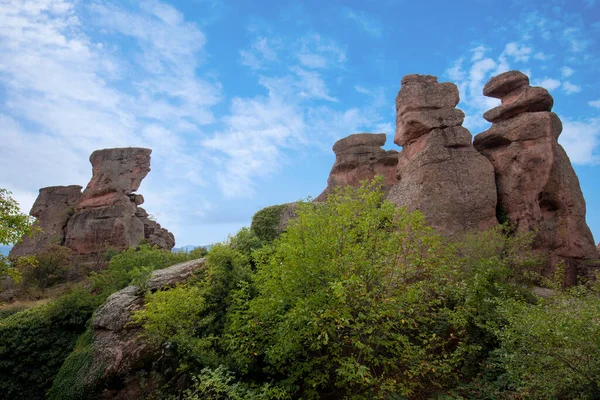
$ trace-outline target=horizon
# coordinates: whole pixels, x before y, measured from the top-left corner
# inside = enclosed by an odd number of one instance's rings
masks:
[[[41,187],[77,184],[85,188],[91,176],[90,154],[97,149],[115,147],[148,147],[152,149],[151,170],[138,191],[146,200],[143,207],[165,228],[174,233],[177,247],[216,244],[250,223],[253,213],[265,207],[320,195],[336,157],[331,149],[335,141],[357,132],[386,132],[386,149],[401,149],[393,143],[395,128],[395,98],[404,74],[430,74],[458,85],[461,100],[458,107],[466,113],[464,125],[474,136],[491,126],[481,116],[500,101],[482,96],[482,87],[492,76],[515,68],[528,74],[532,84],[547,88],[554,98],[554,110],[564,123],[560,140],[576,170],[587,205],[587,221],[597,244],[600,239],[600,188],[596,181],[600,171],[600,85],[596,76],[599,69],[600,6],[595,0],[528,2],[476,1],[458,4],[434,1],[426,7],[392,1],[276,2],[247,3],[240,1],[130,1],[14,0],[0,4],[0,132],[0,187],[10,190],[27,214]]]

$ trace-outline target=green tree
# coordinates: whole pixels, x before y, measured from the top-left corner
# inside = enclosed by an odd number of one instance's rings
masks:
[[[0,188],[0,245],[8,245],[18,243],[24,235],[30,235],[34,233],[33,218],[20,212],[19,205],[17,201],[12,197],[12,193],[4,188]],[[0,277],[8,275],[17,280],[19,276],[16,270],[10,267],[10,263],[7,257],[0,255]]]
[[[230,314],[227,340],[238,369],[250,376],[262,370],[264,380],[277,382],[296,396],[304,398],[422,398],[431,396],[452,381],[463,350],[460,344],[460,321],[446,304],[453,296],[453,269],[445,246],[425,223],[421,214],[408,212],[385,201],[380,179],[357,188],[348,187],[332,194],[324,204],[298,203],[297,216],[273,245],[256,252],[257,268],[255,282],[256,298],[243,289],[238,292],[238,309]]]

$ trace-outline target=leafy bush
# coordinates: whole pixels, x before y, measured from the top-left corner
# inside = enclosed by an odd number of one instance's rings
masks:
[[[152,247],[148,245],[142,245],[136,248],[131,248],[111,257],[108,268],[106,270],[92,274],[91,279],[93,290],[101,296],[105,298],[109,295],[127,286],[133,282],[142,286],[149,277],[152,271],[163,268],[192,259],[189,253],[174,253],[170,251],[161,249],[156,246]]]
[[[215,369],[204,368],[199,375],[193,377],[193,385],[191,389],[186,390],[183,396],[183,400],[260,400],[291,399],[285,390],[267,383],[257,387],[252,387],[242,382],[236,381],[234,374],[222,366]]]
[[[252,217],[251,229],[263,243],[268,243],[276,239],[280,233],[278,229],[281,219],[281,214],[287,205],[276,205],[261,209]]]
[[[535,305],[513,300],[505,301],[499,311],[508,322],[498,333],[501,344],[495,355],[500,366],[506,373],[505,380],[511,390],[520,398],[543,399],[555,398],[560,399],[600,399],[600,294],[582,287],[578,287],[561,293],[549,299],[540,299]]]
[[[88,374],[93,362],[93,331],[89,326],[84,333],[79,337],[73,350],[68,356],[56,376],[48,393],[48,399],[65,400],[81,400],[87,392]]]
[[[55,302],[14,314],[0,321],[0,398],[41,399],[49,388],[64,360],[72,350],[78,337],[85,329],[85,323],[98,305],[98,300],[82,289],[76,289]]]
[[[20,257],[17,262],[17,266],[21,272],[22,279],[20,283],[26,290],[32,290],[39,289],[43,292],[47,288],[66,281],[70,266],[70,259],[72,252],[69,248],[56,244],[49,244],[38,254],[34,256],[24,257]]]
[[[455,379],[454,372],[463,351],[460,342],[460,326],[454,323],[454,313],[444,303],[452,295],[454,275],[446,249],[418,213],[409,213],[385,201],[380,179],[356,189],[349,187],[331,194],[325,204],[299,203],[296,209],[298,216],[274,244],[257,254],[256,298],[239,291],[239,308],[231,316],[227,339],[232,356],[241,371],[261,370],[271,379],[279,381],[294,397],[317,398],[326,394],[332,398],[387,398],[391,396],[428,396]]]
[[[231,293],[238,288],[239,284],[250,280],[251,263],[248,256],[235,248],[240,248],[248,252],[253,241],[247,229],[243,229],[226,244],[215,244],[207,256],[206,272],[203,277],[197,281],[170,290],[147,294],[146,308],[136,313],[134,319],[142,323],[147,337],[156,344],[169,343],[176,351],[179,356],[182,369],[200,369],[207,365],[216,367],[224,361],[224,352],[221,348],[221,337],[226,321],[227,312],[232,302]]]

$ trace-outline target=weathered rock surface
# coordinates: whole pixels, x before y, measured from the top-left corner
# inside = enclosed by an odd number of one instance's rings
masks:
[[[82,194],[80,186],[56,187],[43,188],[30,213],[36,217],[42,232],[31,239],[25,237],[22,243],[16,246],[11,253],[11,257],[38,254],[47,244],[56,243],[69,247],[74,253],[73,258],[77,263],[92,266],[103,264],[105,251],[109,249],[119,251],[141,244],[144,240],[165,249],[171,249],[175,243],[174,236],[156,222],[151,220],[145,210],[138,206],[144,203],[143,196],[133,192],[138,189],[143,179],[150,171],[150,149],[138,148],[114,148],[94,151],[90,157],[93,169],[93,177]]]
[[[475,137],[474,145],[494,165],[498,198],[498,214],[513,224],[518,232],[536,232],[534,247],[549,254],[551,270],[561,261],[566,264],[566,284],[574,284],[578,275],[587,273],[578,269],[583,268],[583,261],[597,257],[597,250],[585,219],[586,207],[578,179],[564,150],[557,140],[562,130],[562,125],[558,116],[550,111],[553,103],[552,98],[544,88],[530,87],[528,77],[517,71],[511,71],[492,78],[484,88],[484,94],[502,99],[501,105],[485,113],[484,117],[493,123],[491,128]]]
[[[24,236],[21,242],[17,244],[12,248],[9,256],[13,258],[40,253],[49,244],[64,244],[66,231],[67,223],[81,197],[81,186],[74,185],[70,186],[59,186],[47,187],[40,189],[38,197],[32,207],[30,214],[37,219],[36,226],[40,228],[40,232],[32,237]]]
[[[386,142],[386,134],[359,133],[351,135],[336,142],[332,148],[337,157],[329,176],[327,187],[314,201],[324,201],[330,193],[332,193],[335,187],[344,187],[348,185],[358,187],[363,180],[369,180],[378,175],[383,175],[386,189],[390,188],[396,181],[395,173],[397,162],[397,150],[385,150],[381,148]]]
[[[140,381],[146,372],[152,370],[152,363],[160,357],[160,349],[143,338],[140,326],[132,322],[132,316],[134,312],[144,307],[144,292],[135,286],[130,286],[111,295],[104,304],[97,311],[92,321],[93,335],[92,353],[93,359],[90,370],[86,371],[89,393],[98,393],[99,398],[124,399],[143,398],[143,388]],[[205,258],[182,263],[160,270],[154,271],[152,276],[147,285],[148,290],[152,291],[168,289],[186,281],[197,271],[205,266]]]
[[[395,143],[403,147],[398,157],[397,177],[399,181],[390,189],[388,200],[411,211],[420,210],[430,224],[446,237],[457,238],[470,231],[484,230],[496,224],[496,192],[493,167],[487,159],[479,154],[472,146],[470,132],[462,126],[465,113],[454,108],[459,102],[458,88],[453,83],[438,83],[437,77],[425,75],[408,75],[402,79],[402,86],[396,100],[397,119]]]

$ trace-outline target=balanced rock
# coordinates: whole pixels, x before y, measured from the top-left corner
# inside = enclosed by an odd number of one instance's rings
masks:
[[[93,169],[93,175],[85,190],[81,193],[81,186],[60,186],[43,188],[30,213],[36,219],[41,231],[32,238],[24,237],[21,242],[14,247],[10,254],[12,258],[21,256],[38,254],[49,244],[61,244],[73,250],[73,261],[79,264],[90,266],[99,266],[104,263],[104,253],[108,250],[122,251],[132,246],[136,246],[145,241],[164,249],[172,249],[175,243],[173,235],[150,218],[144,209],[139,207],[144,201],[143,195],[134,193],[138,189],[143,179],[150,171],[150,149],[138,148],[114,148],[94,151],[90,157]]]
[[[418,210],[424,214],[429,224],[448,238],[457,238],[470,231],[484,230],[496,224],[496,193],[493,168],[490,162],[472,147],[470,131],[461,126],[465,113],[455,108],[459,101],[458,87],[451,83],[438,83],[437,77],[426,75],[407,75],[402,80],[402,86],[396,99],[396,134],[394,142],[404,147],[398,156],[397,177],[398,181],[389,191],[388,200],[411,211]]]
[[[519,71],[509,71],[491,79],[484,87],[484,94],[502,99],[501,105],[485,113],[484,117],[492,123],[491,128],[475,137],[474,145],[494,166],[498,198],[498,213],[503,221],[508,220],[518,232],[536,232],[534,247],[550,255],[549,272],[560,262],[564,262],[566,267],[565,283],[574,284],[578,274],[585,274],[585,271],[578,271],[584,260],[597,258],[597,250],[585,219],[586,207],[578,179],[567,155],[557,140],[562,130],[562,123],[556,114],[550,112],[553,100],[546,88],[530,87],[528,78]]]
[[[46,246],[50,244],[56,244],[63,245],[65,241],[66,228],[70,217],[73,215],[75,207],[78,203],[81,197],[81,186],[74,185],[70,186],[56,186],[41,188],[38,196],[32,207],[30,215],[36,217],[36,226],[40,229],[33,237],[24,236],[21,241],[12,248],[9,257],[14,258],[33,254],[37,254],[43,251]]]
[[[396,182],[395,172],[398,159],[396,150],[385,150],[381,147],[387,142],[385,133],[378,134],[368,133],[358,133],[339,140],[334,144],[333,149],[336,159],[329,176],[327,187],[314,201],[324,201],[329,194],[333,192],[335,187],[343,187],[348,186],[359,187],[361,181],[373,179],[376,175],[382,175],[384,179],[384,185],[387,190]]]
[[[122,251],[132,246],[137,246],[145,240],[162,248],[171,249],[174,245],[173,235],[164,229],[157,223],[149,219],[147,213],[139,207],[144,201],[143,196],[134,193],[139,187],[143,178],[150,172],[150,149],[140,148],[115,148],[94,151],[90,157],[93,170],[93,176],[83,193],[75,213],[69,221],[65,244],[72,249],[81,263],[99,263],[103,261],[103,255],[106,250]]]

